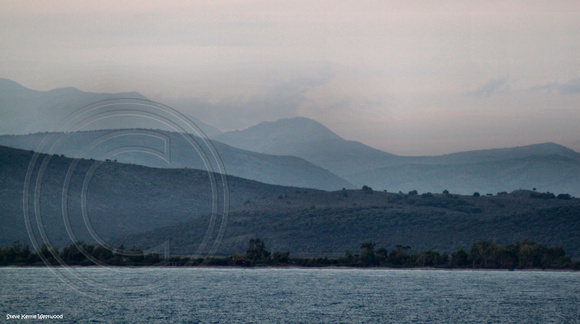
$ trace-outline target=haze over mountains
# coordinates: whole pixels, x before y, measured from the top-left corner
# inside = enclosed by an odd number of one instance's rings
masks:
[[[284,119],[274,122],[264,122],[244,130],[228,132],[217,135],[214,139],[236,147],[258,152],[281,155],[291,155],[303,158],[347,179],[350,175],[388,165],[392,160],[396,160],[397,156],[370,147],[358,142],[345,140],[340,137],[321,124],[308,118],[299,117],[290,119]]]
[[[400,191],[441,192],[446,189],[456,193],[469,194],[479,190],[484,193],[536,188],[543,191],[566,192],[580,196],[580,153],[554,143],[548,143],[510,148],[470,151],[436,156],[414,157],[398,156],[377,150],[360,143],[342,139],[322,125],[315,121],[304,118],[295,118],[263,123],[241,131],[228,132],[217,135],[215,139],[242,148],[272,154],[284,154],[297,156],[328,169],[358,186],[367,185],[379,190]]]
[[[178,133],[158,130],[137,130],[122,130],[114,132],[107,130],[77,132],[71,135],[60,133],[40,133],[28,135],[6,135],[0,136],[0,145],[29,150],[37,150],[42,141],[46,139],[64,139],[61,144],[55,147],[48,145],[39,150],[43,153],[47,153],[50,148],[56,154],[62,154],[69,157],[75,157],[92,158],[98,160],[105,160],[106,153],[119,148],[127,148],[131,150],[110,158],[122,163],[127,163],[160,168],[194,168],[202,170],[209,170],[205,163],[209,162],[213,171],[218,172],[220,167],[214,159],[208,159],[204,161],[204,157],[212,157],[206,146],[197,147],[205,154],[199,154],[194,146],[189,143],[187,138]],[[315,188],[326,190],[336,190],[344,187],[353,188],[353,184],[322,168],[300,158],[292,156],[282,156],[258,153],[235,148],[216,141],[211,142],[219,155],[227,174],[271,184]],[[153,149],[157,152],[164,152],[160,157],[156,154],[143,153],[144,148]],[[95,143],[100,144],[82,154],[85,148],[90,147]],[[102,138],[110,138],[107,141],[100,143]],[[197,137],[198,143],[203,141]]]
[[[28,134],[32,133],[58,131],[63,122],[68,116],[84,106],[107,100],[132,98],[133,99],[148,99],[142,95],[136,92],[111,93],[113,94],[84,92],[72,87],[55,89],[48,91],[38,91],[27,88],[11,80],[4,78],[0,78],[0,108],[3,118],[0,118],[0,134]],[[220,133],[218,129],[203,122],[192,116],[188,116],[206,135],[211,136]],[[98,128],[114,129],[126,128],[128,124],[123,124],[124,120],[112,121],[108,125],[100,124]],[[144,128],[159,127],[159,125],[140,121],[140,125],[131,125],[131,128],[140,127]]]
[[[580,196],[580,153],[554,143],[548,143],[510,148],[471,151],[435,156],[399,156],[378,150],[359,142],[345,140],[320,123],[307,118],[299,117],[262,123],[244,130],[221,132],[216,128],[197,120],[193,121],[209,135],[229,174],[272,184],[307,187],[330,190],[368,185],[378,190],[399,191],[440,192],[444,190],[465,194],[477,191],[484,193],[536,188],[540,191],[565,192]],[[86,93],[73,88],[40,91],[30,90],[6,79],[0,79],[0,104],[6,117],[0,121],[0,134],[54,131],[61,119],[78,107],[100,100],[129,97],[141,100],[146,98],[138,93],[104,94]],[[142,146],[159,146],[158,138],[167,138],[171,145],[166,148],[171,154],[171,162],[167,163],[151,155],[136,153],[125,153],[114,156],[120,162],[167,168],[197,167],[203,163],[184,143],[179,134],[165,130],[133,130],[124,132],[152,132],[153,136],[120,136],[109,142],[112,146],[127,146],[131,140]],[[88,144],[106,134],[105,130],[77,132],[67,138],[67,142],[53,152],[76,157]],[[46,134],[0,136],[0,144],[23,149],[36,149]],[[97,150],[78,157],[100,159],[103,153]],[[106,125],[108,129],[121,129],[129,127],[120,121]],[[130,126],[130,128],[148,128],[146,123]],[[63,134],[51,134],[57,137]]]
[[[480,239],[508,242],[529,238],[547,244],[560,244],[576,255],[580,252],[578,237],[578,199],[533,198],[533,189],[580,196],[580,153],[552,142],[518,147],[464,152],[435,156],[399,156],[378,150],[359,142],[345,140],[320,123],[303,117],[261,123],[244,130],[225,132],[198,122],[204,132],[211,135],[212,141],[143,123],[134,125],[122,119],[101,129],[96,124],[78,131],[55,132],[64,118],[80,107],[99,101],[130,97],[142,102],[146,98],[136,93],[112,94],[86,93],[73,88],[39,91],[30,90],[6,79],[0,79],[0,101],[3,117],[0,123],[0,181],[1,246],[18,239],[27,240],[28,234],[23,207],[27,200],[29,209],[39,211],[42,217],[29,219],[32,229],[41,222],[49,240],[60,246],[71,242],[71,228],[78,239],[92,240],[93,235],[85,225],[89,222],[104,240],[121,244],[128,242],[142,248],[154,248],[171,237],[177,251],[187,253],[204,238],[212,213],[212,191],[228,192],[232,213],[222,245],[222,253],[241,252],[250,236],[266,238],[273,248],[303,253],[340,253],[357,247],[361,240],[371,239],[385,245],[412,244],[417,248],[453,249],[471,244]],[[26,174],[34,181],[41,163],[29,170],[34,152],[57,154],[50,157],[37,191],[24,195]],[[219,183],[212,187],[209,176],[222,177],[204,170],[220,171],[223,165],[228,181],[228,189]],[[371,185],[376,191],[347,190]],[[63,224],[63,210],[71,216],[70,224]],[[413,190],[435,193],[422,195],[404,194]],[[524,190],[488,197],[486,193],[511,192],[520,189]],[[83,219],[83,204],[91,219]],[[444,190],[465,196],[441,194]],[[485,197],[471,197],[476,190]],[[219,156],[212,159],[214,147]],[[49,158],[41,154],[38,161]],[[63,199],[63,187],[68,189]],[[33,235],[42,236],[37,229]]]
[[[0,78],[0,106],[4,115],[9,117],[0,120],[0,134],[19,134],[19,136],[0,135],[0,145],[36,151],[43,140],[65,140],[57,146],[47,146],[40,149],[41,153],[48,153],[50,148],[54,154],[63,154],[70,157],[80,157],[104,160],[104,155],[114,149],[130,147],[150,148],[168,154],[166,161],[154,155],[135,152],[125,152],[112,157],[120,162],[156,167],[171,168],[196,167],[200,169],[207,169],[202,158],[182,135],[166,130],[159,130],[161,123],[149,123],[146,118],[113,120],[101,125],[108,129],[129,129],[116,135],[104,130],[91,130],[91,125],[84,128],[90,130],[76,132],[72,134],[56,133],[44,133],[58,130],[63,120],[79,108],[96,102],[122,98],[147,99],[138,93],[98,94],[83,92],[73,88],[58,89],[50,91],[37,91],[28,89],[10,80]],[[272,184],[317,188],[328,190],[354,187],[351,183],[322,168],[297,157],[268,155],[235,148],[216,141],[212,143],[218,152],[228,174]],[[196,119],[188,116],[208,136],[218,134],[219,130]],[[106,142],[86,152],[82,150],[110,135]],[[155,128],[148,131],[133,128]],[[219,170],[218,166],[213,165],[213,170]],[[205,155],[210,156],[211,152],[204,151]],[[198,137],[197,141],[204,141]]]

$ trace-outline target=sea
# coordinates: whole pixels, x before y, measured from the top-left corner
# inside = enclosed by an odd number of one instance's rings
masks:
[[[0,315],[6,322],[105,323],[384,323],[580,323],[580,272],[528,271],[346,269],[262,268],[129,268],[99,267],[26,268],[5,267],[0,269]]]

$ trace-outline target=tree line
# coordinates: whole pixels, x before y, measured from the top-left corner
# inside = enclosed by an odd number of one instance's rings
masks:
[[[258,238],[250,238],[245,254],[237,254],[224,257],[193,258],[176,256],[165,258],[156,253],[146,253],[139,249],[126,249],[122,246],[115,248],[100,245],[95,246],[81,242],[77,242],[58,249],[44,245],[35,251],[17,241],[10,247],[0,248],[0,266],[15,265],[24,266],[28,265],[61,264],[85,266],[99,264],[119,266],[203,266],[288,266],[319,267],[335,266],[344,267],[369,267],[414,268],[429,267],[440,268],[489,269],[569,269],[580,270],[580,261],[573,262],[561,246],[549,247],[529,240],[503,245],[493,242],[483,241],[475,243],[467,250],[461,248],[449,254],[429,249],[417,252],[411,252],[411,247],[406,245],[397,245],[390,251],[383,247],[378,247],[372,242],[363,242],[358,253],[347,252],[340,258],[291,258],[289,251],[272,253],[266,249],[265,242]]]

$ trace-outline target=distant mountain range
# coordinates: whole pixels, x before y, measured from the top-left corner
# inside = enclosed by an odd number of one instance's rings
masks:
[[[214,137],[215,139],[240,148],[271,154],[284,154],[297,156],[331,171],[358,186],[367,185],[379,190],[400,191],[418,190],[422,192],[441,192],[445,190],[465,194],[469,194],[477,191],[493,193],[518,189],[530,189],[535,188],[546,191],[563,192],[580,195],[580,153],[554,143],[549,143],[509,148],[471,151],[435,156],[414,157],[398,156],[377,150],[360,143],[344,140],[317,122],[306,118],[295,118],[263,123],[244,130],[223,133]]]
[[[102,101],[116,99],[148,99],[137,92],[127,92],[110,94],[85,92],[72,87],[62,88],[46,91],[38,91],[27,88],[9,79],[0,78],[0,111],[3,117],[0,121],[0,134],[27,134],[41,132],[51,132],[58,131],[59,125],[70,115],[82,107]],[[203,122],[193,116],[187,115],[207,136],[213,136],[222,132],[218,129]],[[128,128],[122,121],[117,122],[112,121],[105,127],[111,129]],[[149,123],[142,121],[140,125],[130,127],[159,128],[159,123]],[[101,123],[97,129],[104,127]]]
[[[530,156],[525,158],[461,164],[407,164],[382,168],[361,173],[356,175],[359,180],[374,188],[380,189],[387,188],[406,192],[418,188],[423,192],[441,192],[445,190],[466,194],[475,192],[486,193],[494,193],[519,189],[527,189],[538,188],[538,190],[560,193],[569,193],[577,196],[580,195],[580,160],[570,158],[560,155],[542,155],[538,156]]]
[[[120,122],[107,123],[108,130],[85,130],[71,134],[57,133],[53,132],[67,116],[83,106],[101,101],[122,98],[147,99],[138,93],[99,94],[83,92],[73,88],[67,88],[48,91],[37,91],[28,89],[8,79],[0,79],[0,107],[7,118],[0,119],[0,134],[19,134],[17,135],[0,135],[0,145],[46,153],[51,149],[53,153],[70,157],[90,158],[103,160],[106,153],[114,149],[132,147],[134,152],[140,148],[151,148],[168,153],[168,162],[152,155],[135,152],[119,154],[114,157],[119,162],[166,168],[190,168],[207,169],[201,156],[186,140],[183,135],[167,130],[148,130],[126,129],[127,125]],[[282,156],[257,153],[236,148],[214,141],[213,143],[223,163],[228,174],[272,184],[315,188],[329,190],[354,187],[353,184],[322,168],[295,156]],[[219,129],[188,116],[207,136],[220,134]],[[56,147],[48,146],[38,149],[44,139],[66,139]],[[113,133],[119,133],[100,145],[84,153],[84,149]],[[140,127],[160,127],[159,123],[147,124],[147,119],[138,119]],[[204,154],[211,156],[207,149]],[[215,170],[219,170],[216,165],[212,165]],[[197,137],[198,142],[204,141]],[[42,132],[31,134],[25,133]],[[169,143],[168,147],[163,146]]]
[[[159,168],[194,168],[204,170],[209,170],[205,163],[210,162],[213,171],[218,172],[219,168],[214,159],[209,158],[204,162],[203,155],[198,153],[195,147],[188,143],[187,138],[178,133],[158,130],[127,130],[114,131],[106,130],[77,132],[73,134],[53,133],[40,133],[28,135],[0,135],[0,145],[46,153],[52,148],[52,153],[72,157],[92,158],[98,160],[105,160],[106,153],[118,149],[128,148],[129,152],[116,155],[111,158],[121,163],[127,163]],[[306,187],[327,190],[333,190],[343,188],[354,188],[353,184],[318,166],[294,156],[282,156],[258,153],[235,148],[213,140],[212,144],[218,153],[227,174],[267,183],[288,186]],[[167,152],[164,160],[155,155],[141,152],[148,148],[161,152]],[[47,138],[49,143],[63,141],[57,146],[46,145],[39,151],[38,146]],[[211,154],[204,145],[199,145],[198,150],[202,150],[208,158]],[[104,138],[110,138],[84,153],[84,149],[100,142]],[[198,143],[203,141],[197,137]]]
[[[223,133],[213,137],[214,139],[239,148],[269,154],[297,156],[322,167],[352,182],[353,178],[349,175],[385,166],[398,156],[375,149],[358,142],[345,140],[340,137],[318,122],[307,118],[299,117],[300,118],[284,119],[274,122],[264,122],[244,130]]]
[[[399,156],[378,150],[359,142],[345,140],[317,121],[300,117],[262,123],[244,130],[223,132],[198,120],[192,119],[210,137],[225,166],[225,170],[228,174],[268,183],[331,190],[368,186],[381,190],[398,191],[440,192],[446,190],[463,194],[472,194],[475,190],[483,193],[536,188],[543,191],[564,192],[580,196],[580,153],[554,143],[549,143],[509,148],[463,152],[436,156],[421,156],[415,157]],[[71,88],[42,91],[30,90],[6,79],[0,79],[0,106],[6,118],[0,119],[0,134],[20,134],[21,136],[0,136],[0,145],[34,150],[45,136],[59,136],[63,134],[41,134],[23,135],[27,133],[51,131],[68,114],[82,105],[113,98],[146,98],[137,93],[103,94],[87,93]],[[183,141],[181,135],[164,130],[160,131],[151,130],[156,136],[147,136],[136,140],[139,145],[160,145],[153,141],[157,135],[170,140],[171,163],[166,163],[151,155],[136,153],[122,153],[115,157],[120,162],[167,168],[200,167],[202,162]],[[54,153],[75,156],[89,143],[106,133],[97,129],[77,133],[67,139],[68,143],[57,148]],[[122,146],[130,146],[129,140],[137,137],[117,137],[108,143]],[[103,155],[98,152],[89,152],[80,157],[99,159]],[[127,124],[108,124],[109,129],[125,129]],[[149,128],[144,124],[139,128]]]

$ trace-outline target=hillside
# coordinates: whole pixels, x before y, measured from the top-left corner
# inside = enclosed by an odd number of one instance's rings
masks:
[[[0,145],[29,150],[36,150],[44,139],[50,143],[62,141],[56,146],[44,145],[41,153],[48,153],[48,149],[52,149],[55,154],[63,154],[69,157],[93,158],[99,160],[106,160],[108,153],[121,149],[123,153],[110,157],[122,163],[128,163],[161,168],[187,168],[207,169],[201,156],[197,150],[202,150],[211,162],[215,161],[203,141],[197,138],[200,144],[198,148],[187,142],[188,138],[179,133],[157,130],[126,129],[113,131],[106,130],[77,132],[72,134],[54,133],[41,133],[26,135],[6,135],[0,136]],[[292,156],[282,156],[256,153],[229,146],[216,141],[211,141],[225,168],[227,174],[271,184],[313,188],[325,190],[334,190],[354,187],[351,183],[328,171],[303,159]],[[151,148],[158,152],[164,152],[161,157],[150,154]],[[212,163],[213,170],[219,170],[219,166]],[[138,152],[145,151],[150,153]]]
[[[141,232],[187,220],[197,215],[207,215],[214,210],[219,215],[228,205],[235,209],[250,201],[258,201],[264,198],[312,190],[270,185],[231,176],[226,177],[228,190],[224,190],[224,179],[220,175],[192,169],[163,169],[110,162],[103,163],[85,159],[75,160],[59,156],[39,155],[34,168],[30,170],[29,194],[24,197],[25,180],[31,160],[34,156],[32,152],[0,146],[0,234],[0,245],[7,245],[16,240],[28,241],[23,204],[23,199],[28,199],[31,228],[44,228],[46,237],[58,247],[71,242],[70,233],[86,241],[93,241],[85,223],[89,222],[95,232],[106,240],[131,233]],[[81,193],[86,184],[86,221],[82,216]],[[70,230],[66,231],[63,210],[70,215]],[[39,179],[38,174],[41,167],[45,169]],[[41,237],[41,233],[36,230],[35,237]],[[67,180],[68,170],[72,172]],[[216,180],[210,181],[210,174]]]
[[[265,241],[272,251],[291,251],[294,255],[313,256],[338,256],[347,251],[357,252],[361,242],[370,241],[391,250],[398,244],[411,246],[413,250],[432,249],[449,252],[461,247],[468,249],[475,242],[486,240],[504,244],[526,239],[547,245],[560,245],[573,257],[580,258],[580,199],[559,199],[551,195],[522,190],[506,194],[479,197],[444,194],[422,194],[417,195],[377,192],[370,193],[359,190],[344,190],[346,191],[296,193],[254,202],[247,204],[231,213],[227,229],[219,251],[224,254],[243,253],[250,237],[258,237]],[[178,225],[127,237],[122,241],[142,248],[146,248],[170,238],[174,253],[188,254],[195,249],[202,235],[196,229],[206,227],[206,219],[198,217],[184,222]]]

